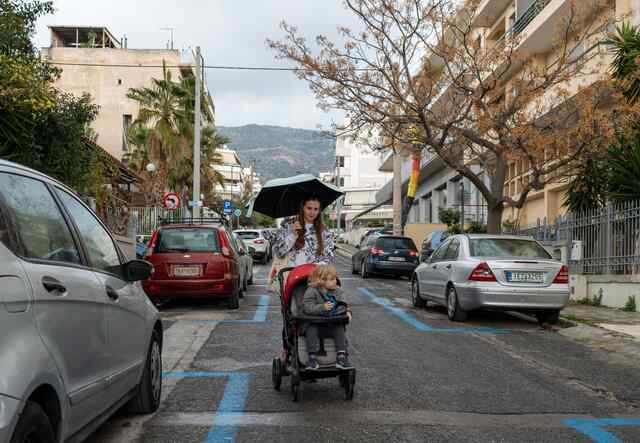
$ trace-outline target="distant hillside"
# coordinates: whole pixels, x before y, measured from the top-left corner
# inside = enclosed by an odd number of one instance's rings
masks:
[[[333,169],[335,150],[335,140],[326,136],[319,131],[273,126],[251,124],[239,127],[231,127],[217,126],[219,133],[231,139],[229,147],[237,151],[242,162],[247,166],[255,162],[256,171],[260,174],[263,183],[270,179],[295,175],[301,173],[309,173],[316,174]]]

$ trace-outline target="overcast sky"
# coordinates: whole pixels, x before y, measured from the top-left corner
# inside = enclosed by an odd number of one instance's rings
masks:
[[[288,62],[275,60],[273,51],[266,47],[265,38],[280,39],[283,34],[278,25],[284,19],[289,23],[295,25],[311,40],[319,33],[335,38],[337,25],[357,27],[356,19],[345,9],[341,0],[136,0],[113,0],[100,2],[81,0],[53,0],[57,13],[41,18],[35,38],[38,47],[50,46],[47,25],[64,25],[107,26],[117,38],[127,35],[129,48],[165,48],[169,38],[169,31],[160,30],[165,27],[174,27],[174,48],[186,49],[200,45],[207,65],[263,66],[287,66]],[[324,113],[317,108],[315,99],[305,82],[298,80],[292,72],[238,71],[226,71],[208,70],[206,74],[209,88],[216,103],[216,120],[218,125],[233,126],[255,123],[314,129],[319,125],[328,127],[332,119],[341,119],[339,112]]]

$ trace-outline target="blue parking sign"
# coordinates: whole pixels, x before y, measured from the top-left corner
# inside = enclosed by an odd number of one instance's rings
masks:
[[[232,202],[229,200],[224,200],[223,204],[224,204],[223,208],[226,210],[228,209],[232,209]]]

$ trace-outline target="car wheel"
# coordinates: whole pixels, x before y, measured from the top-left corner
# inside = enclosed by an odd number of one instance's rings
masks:
[[[37,403],[31,402],[27,402],[21,414],[13,435],[11,439],[11,443],[50,443],[56,441],[55,433],[49,419],[43,409]]]
[[[425,308],[427,305],[427,301],[420,297],[419,287],[419,283],[415,275],[412,279],[412,290],[411,294],[413,307],[418,308]]]
[[[363,279],[367,279],[369,276],[369,274],[367,268],[366,259],[362,261],[361,268],[361,276]]]
[[[158,332],[154,330],[151,340],[141,381],[138,386],[136,395],[130,402],[128,406],[128,411],[138,414],[149,414],[155,412],[158,408],[160,404],[162,387],[162,370],[161,347],[161,339]]]
[[[461,309],[458,300],[457,293],[454,287],[450,285],[447,291],[447,311],[448,317],[451,321],[464,322],[467,318],[467,312]]]
[[[560,310],[549,310],[547,311],[541,311],[536,313],[535,315],[540,325],[547,324],[554,324],[558,323]]]
[[[228,308],[231,309],[238,309],[239,307],[240,290],[239,287],[235,287],[237,288],[234,288],[228,302]]]

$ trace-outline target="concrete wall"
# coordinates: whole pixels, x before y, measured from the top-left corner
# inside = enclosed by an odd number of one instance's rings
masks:
[[[87,93],[91,95],[92,101],[100,107],[98,116],[92,126],[98,135],[97,142],[118,159],[122,159],[123,133],[123,115],[132,115],[132,122],[138,116],[138,103],[125,97],[130,88],[150,87],[152,78],[163,78],[162,68],[111,67],[95,66],[61,66],[62,74],[54,86],[77,96]],[[77,48],[55,47],[42,49],[42,58],[52,62],[86,64],[161,65],[164,60],[168,66],[180,66],[180,54],[178,50],[154,50],[99,48]],[[179,69],[171,69],[173,80],[179,80]]]
[[[602,294],[602,305],[610,307],[615,307],[620,308],[624,306],[630,296],[636,296],[636,302],[640,304],[640,275],[577,275],[570,275],[571,299],[576,301],[582,299],[586,296],[590,298]]]

